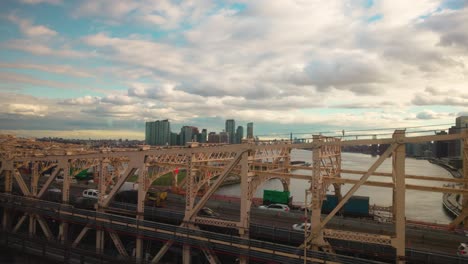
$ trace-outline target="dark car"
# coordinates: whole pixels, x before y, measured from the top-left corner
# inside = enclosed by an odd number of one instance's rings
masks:
[[[199,216],[208,217],[218,217],[219,215],[219,214],[215,212],[211,209],[207,207],[203,207],[199,212]]]

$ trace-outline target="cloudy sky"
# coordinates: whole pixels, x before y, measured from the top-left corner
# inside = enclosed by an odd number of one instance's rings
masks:
[[[173,131],[178,131],[182,125],[192,125],[212,131],[222,131],[225,119],[232,118],[245,127],[247,122],[254,122],[256,134],[306,133],[321,131],[407,127],[453,124],[456,117],[468,113],[468,5],[466,1],[408,0],[349,0],[335,1],[291,0],[219,1],[197,0],[188,1],[152,0],[131,1],[125,0],[89,0],[77,1],[55,0],[1,0],[0,5],[0,132],[28,136],[51,136],[91,138],[144,138],[144,122],[169,118]]]

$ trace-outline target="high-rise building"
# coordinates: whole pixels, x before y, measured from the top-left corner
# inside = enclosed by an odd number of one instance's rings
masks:
[[[254,138],[253,133],[253,123],[251,122],[249,123],[247,123],[247,139],[252,139]]]
[[[231,142],[229,134],[226,132],[220,132],[219,135],[219,143],[229,143]]]
[[[174,146],[179,145],[180,145],[180,138],[179,134],[175,133],[176,132],[171,132],[171,141],[170,145]]]
[[[225,132],[228,134],[229,138],[229,142],[227,142],[231,144],[235,143],[235,120],[231,119],[227,119],[225,125]]]
[[[146,122],[145,127],[145,140],[146,144],[153,145],[168,145],[171,143],[170,130],[170,123],[167,119],[165,120],[159,120],[152,122]]]
[[[450,129],[449,130],[449,134],[456,133],[464,133],[464,130],[468,129],[468,116],[460,116],[456,118],[456,125]],[[463,156],[463,147],[462,140],[458,139],[460,140],[456,140],[451,144],[449,144],[449,155],[452,154],[453,156],[451,157],[457,157],[459,158]],[[451,147],[454,149],[450,149]]]
[[[436,158],[446,158],[448,155],[448,149],[449,141],[436,141],[434,146],[435,150],[434,149],[434,154]],[[435,134],[440,135],[445,135],[448,133],[444,131],[441,131]]]
[[[199,131],[197,127],[189,126],[184,126],[181,128],[180,137],[180,145],[184,145],[188,142],[197,141],[197,136],[199,133]]]
[[[200,139],[199,142],[202,143],[206,143],[207,141],[207,131],[206,129],[202,129],[202,131],[200,135]]]
[[[154,141],[153,143],[154,137],[151,130],[153,122],[146,122],[145,125],[145,143],[149,145],[154,145]]]
[[[218,143],[220,142],[220,138],[218,133],[217,135],[216,132],[210,132],[208,135],[208,143]]]
[[[465,129],[468,128],[468,116],[461,116],[456,118],[456,127],[461,129]]]
[[[235,143],[238,144],[242,143],[243,135],[243,128],[242,126],[238,126],[236,132],[235,139],[236,137]]]

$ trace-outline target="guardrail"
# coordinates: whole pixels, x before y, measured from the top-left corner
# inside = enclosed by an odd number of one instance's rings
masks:
[[[4,194],[0,194],[0,200],[4,207],[8,207],[22,210],[70,222],[93,226],[95,228],[124,233],[151,239],[166,240],[173,240],[179,244],[190,244],[191,246],[203,248],[207,246],[207,242],[215,251],[221,251],[238,255],[245,255],[253,258],[269,260],[273,260],[286,263],[296,263],[300,264],[304,263],[304,250],[294,247],[258,240],[241,238],[237,236],[222,234],[200,230],[193,230],[188,228],[172,225],[142,220],[137,220],[134,218],[79,209],[51,202],[36,200],[18,196]],[[379,262],[340,255],[331,254],[307,249],[306,254],[307,261],[322,263],[328,261],[344,263],[379,263]]]
[[[284,262],[289,263],[303,263],[303,250],[282,244],[274,243],[267,241],[280,242],[291,245],[299,245],[303,238],[303,233],[280,228],[250,224],[250,233],[253,238],[261,238],[261,240],[239,238],[236,233],[232,234],[220,234],[212,232],[199,230],[193,230],[173,225],[149,221],[137,221],[135,218],[74,208],[73,206],[0,193],[0,203],[5,207],[37,213],[47,217],[85,225],[90,224],[97,228],[112,230],[119,233],[132,234],[152,239],[165,240],[173,239],[178,243],[187,243],[197,247],[205,247],[208,240],[214,250],[235,254],[245,255],[262,259],[278,259],[279,255],[285,257]],[[416,263],[438,263],[431,260],[447,260],[441,263],[465,263],[467,259],[447,254],[422,251],[407,248],[407,260]],[[371,251],[382,256],[386,255],[390,260],[394,254],[392,249],[366,244],[347,241],[331,241],[338,250],[342,247],[348,248],[348,252],[353,251],[359,254]],[[321,252],[307,251],[309,258],[340,260],[343,263],[356,263],[365,261],[360,263],[374,263],[371,261],[337,255],[332,255]],[[175,220],[181,222],[184,214],[166,209],[148,207],[145,216],[151,215],[156,218],[163,218]],[[112,203],[113,207],[129,210],[136,210],[135,205],[122,203]]]

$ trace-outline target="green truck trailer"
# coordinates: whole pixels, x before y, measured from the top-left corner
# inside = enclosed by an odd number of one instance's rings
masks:
[[[291,202],[292,198],[289,191],[284,191],[268,190],[264,190],[263,195],[263,203],[264,205],[275,204],[284,204],[289,205]]]

